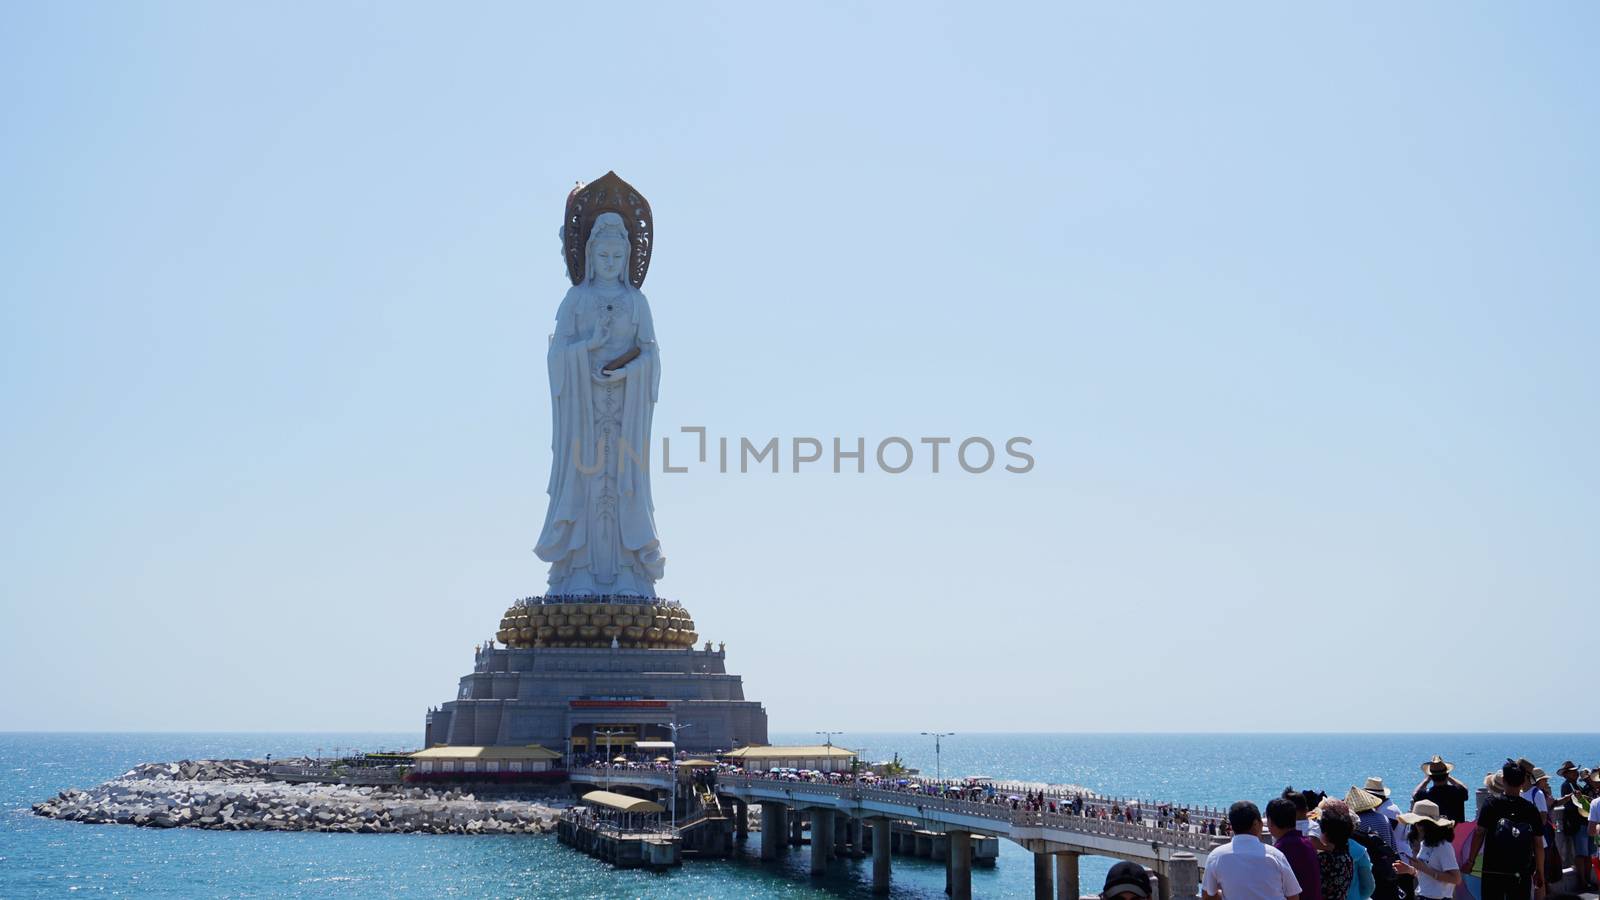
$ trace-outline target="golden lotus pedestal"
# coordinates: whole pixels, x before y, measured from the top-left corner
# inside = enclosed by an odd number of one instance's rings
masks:
[[[496,635],[497,640],[513,649],[538,648],[580,648],[675,649],[692,648],[698,639],[694,621],[682,606],[641,600],[637,603],[613,602],[572,602],[514,605],[505,612]]]

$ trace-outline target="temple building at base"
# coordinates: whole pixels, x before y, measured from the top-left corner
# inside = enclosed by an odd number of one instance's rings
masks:
[[[604,634],[586,638],[580,631],[637,627],[590,623],[597,617],[653,620],[658,604],[528,604],[525,600],[508,612],[497,637],[509,646],[483,646],[477,651],[474,670],[460,680],[457,697],[426,713],[425,745],[501,746],[539,744],[569,759],[626,751],[641,742],[696,752],[729,750],[767,742],[767,716],[760,702],[745,700],[741,677],[725,670],[725,650],[693,647],[694,633],[683,627],[664,628],[657,636],[614,634],[608,646]],[[693,625],[679,606],[673,608],[673,622]],[[577,617],[585,618],[581,625],[568,624]]]

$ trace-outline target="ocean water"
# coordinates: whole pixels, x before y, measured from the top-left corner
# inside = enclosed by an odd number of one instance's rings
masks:
[[[60,734],[0,733],[0,898],[97,894],[172,897],[408,897],[674,898],[869,897],[870,861],[840,861],[826,879],[811,879],[803,849],[778,865],[760,864],[758,834],[733,861],[692,861],[666,874],[614,870],[542,836],[451,836],[225,832],[81,824],[40,819],[28,807],[66,787],[87,788],[145,761],[314,754],[318,747],[402,748],[415,744],[416,734]],[[1103,793],[1221,806],[1243,797],[1262,803],[1289,784],[1340,793],[1371,775],[1381,775],[1400,795],[1417,784],[1421,762],[1436,752],[1458,764],[1457,775],[1472,785],[1509,755],[1528,757],[1550,772],[1568,757],[1590,767],[1600,762],[1600,735],[1201,735],[973,734],[946,737],[938,763],[944,772],[1080,784]],[[1026,852],[1002,840],[999,864],[974,870],[974,895],[981,897],[1029,897],[1032,889],[1032,865]],[[936,765],[932,739],[910,734],[844,733],[834,741],[878,760],[896,753],[931,775]],[[932,862],[895,857],[895,898],[943,898],[943,869]],[[1109,862],[1085,858],[1082,873],[1085,890],[1096,890]],[[811,743],[814,734],[773,734],[774,742]]]

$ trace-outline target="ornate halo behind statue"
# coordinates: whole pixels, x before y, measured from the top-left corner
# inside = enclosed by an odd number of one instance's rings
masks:
[[[631,246],[628,279],[635,288],[641,288],[648,271],[653,245],[653,218],[649,204],[636,190],[612,171],[593,182],[577,184],[569,194],[564,222],[560,233],[563,244],[563,254],[570,279],[574,285],[582,283],[586,275],[585,245],[595,218],[606,212],[616,212],[626,223]]]

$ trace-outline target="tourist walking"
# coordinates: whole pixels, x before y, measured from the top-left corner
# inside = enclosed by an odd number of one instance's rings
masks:
[[[1231,806],[1228,813],[1228,824],[1233,835],[1227,843],[1213,849],[1207,857],[1202,884],[1202,893],[1205,900],[1217,900],[1225,895],[1228,900],[1292,900],[1301,896],[1301,888],[1287,859],[1282,852],[1260,840],[1262,821],[1259,809],[1253,802],[1241,800]]]
[[[1444,817],[1459,822],[1466,819],[1465,806],[1471,794],[1466,785],[1452,777],[1453,765],[1437,755],[1421,765],[1425,777],[1413,793],[1412,801],[1429,800],[1435,803]]]
[[[1534,804],[1522,796],[1528,775],[1516,762],[1507,761],[1498,780],[1505,794],[1488,800],[1480,809],[1470,846],[1460,868],[1470,872],[1481,851],[1484,855],[1479,900],[1528,900],[1531,892],[1542,897],[1545,884],[1543,868],[1544,854],[1543,820]]]
[[[1297,812],[1300,805],[1285,797],[1278,797],[1268,802],[1266,810],[1266,824],[1275,846],[1287,859],[1301,889],[1302,900],[1321,900],[1325,896],[1330,900],[1342,900],[1342,892],[1331,890],[1324,895],[1318,852],[1312,841],[1297,828]]]

